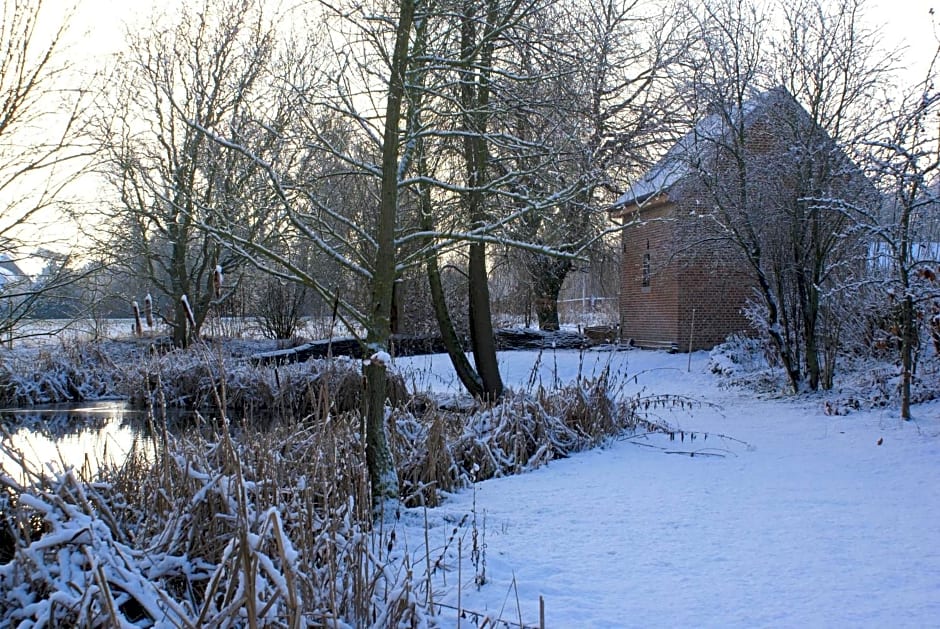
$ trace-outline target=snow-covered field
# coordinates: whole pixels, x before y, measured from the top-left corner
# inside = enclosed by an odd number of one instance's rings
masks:
[[[398,546],[409,553],[417,571],[426,565],[424,518],[429,522],[430,562],[442,559],[443,568],[436,571],[435,602],[444,604],[440,626],[479,627],[485,617],[538,626],[541,597],[548,627],[924,627],[940,625],[940,403],[917,405],[913,422],[898,421],[896,409],[862,410],[843,416],[826,416],[822,398],[756,397],[752,391],[725,387],[707,370],[708,354],[681,355],[638,351],[608,352],[502,353],[504,380],[521,385],[569,380],[580,370],[588,374],[608,363],[622,376],[623,395],[640,390],[691,396],[704,403],[690,411],[662,415],[683,430],[698,433],[696,440],[660,436],[622,440],[520,476],[490,480],[451,496],[437,509],[407,511],[385,523],[400,530]],[[443,392],[456,389],[444,356],[398,359],[398,364],[420,386]],[[469,610],[459,622],[452,608]],[[474,562],[474,533],[479,554]]]

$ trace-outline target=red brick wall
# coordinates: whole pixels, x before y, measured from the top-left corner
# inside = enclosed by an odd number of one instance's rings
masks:
[[[735,156],[717,148],[711,158],[711,173],[703,179],[684,177],[668,188],[673,202],[668,202],[664,193],[649,201],[639,224],[625,228],[623,233],[624,261],[621,296],[622,337],[640,345],[661,346],[675,345],[682,351],[688,350],[691,336],[693,349],[709,348],[723,341],[730,333],[750,330],[742,311],[748,299],[754,297],[754,273],[739,247],[727,240],[730,231],[720,226],[749,226],[747,232],[756,233],[763,266],[791,264],[792,252],[787,251],[792,212],[799,210],[800,185],[809,190],[825,184],[824,196],[865,200],[874,189],[844,154],[832,156],[830,145],[814,133],[808,117],[791,98],[782,93],[776,93],[747,119],[746,144],[743,149],[748,165],[742,191],[735,186],[736,166]],[[802,146],[804,154],[826,156],[814,178],[805,179],[794,158]],[[653,272],[649,289],[642,290],[642,259],[649,243]],[[847,259],[857,245],[848,239],[831,252],[830,264]],[[830,213],[834,233],[843,232],[838,213]],[[669,216],[670,222],[652,220]],[[837,281],[837,274],[827,280]]]
[[[699,252],[679,270],[679,291],[682,303],[678,325],[678,346],[684,351],[689,349],[691,336],[693,350],[708,349],[722,342],[732,333],[748,330],[749,324],[742,311],[748,298],[752,296],[752,280],[736,249],[726,242],[724,247],[713,247]]]
[[[620,298],[622,339],[643,347],[676,347],[682,351],[688,351],[691,336],[693,349],[707,349],[724,341],[729,334],[748,329],[748,323],[741,311],[751,293],[750,275],[737,250],[725,242],[712,242],[684,250],[679,246],[681,233],[684,239],[693,239],[701,219],[690,217],[688,212],[670,203],[645,211],[637,222],[626,227],[623,232],[623,273]],[[650,255],[650,286],[643,287],[643,257],[648,251]]]
[[[640,219],[625,217],[625,222],[635,221],[623,230],[623,271],[620,296],[621,337],[642,346],[668,346],[676,340],[679,315],[678,285],[675,270],[675,262],[672,258],[676,223],[672,220],[674,207],[670,204],[646,211]],[[643,287],[643,259],[649,252],[649,287]]]

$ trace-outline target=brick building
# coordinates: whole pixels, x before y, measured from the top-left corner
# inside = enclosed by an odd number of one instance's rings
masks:
[[[691,248],[683,247],[682,236],[691,226],[680,224],[688,219],[681,202],[662,194],[643,203],[639,219],[624,230],[620,303],[621,339],[641,347],[685,350],[710,348],[726,339],[730,333],[747,329],[748,324],[741,310],[751,292],[751,280],[744,263],[733,249],[725,247]]]
[[[770,233],[774,228],[771,208],[794,201],[793,181],[797,181],[794,138],[808,128],[808,114],[784,88],[776,88],[755,96],[739,112],[709,115],[667,152],[658,164],[617,201],[610,215],[626,225],[622,232],[623,261],[620,296],[621,340],[643,347],[670,348],[683,351],[710,348],[724,341],[730,333],[747,331],[750,325],[742,310],[754,294],[755,274],[740,245],[728,235],[727,222],[715,220],[716,195],[729,193],[720,187],[734,180],[736,158],[748,160],[747,174],[753,179],[742,183],[750,197],[747,220]],[[827,137],[823,138],[828,156],[838,151],[842,170],[831,178],[853,185],[865,178]],[[736,151],[727,147],[739,140]],[[726,138],[732,133],[738,134],[732,141]]]

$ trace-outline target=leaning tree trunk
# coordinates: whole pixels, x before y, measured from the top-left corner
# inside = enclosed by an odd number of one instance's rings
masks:
[[[486,268],[485,245],[481,243],[471,243],[470,248],[468,271],[469,281],[469,312],[471,344],[476,368],[483,383],[483,398],[490,401],[496,400],[502,396],[504,387],[502,382],[497,360],[495,338],[490,309],[490,298]]]
[[[436,251],[428,244],[425,262],[432,304],[442,340],[457,376],[470,395],[482,399],[487,396],[482,379],[468,359],[465,350],[454,325],[447,303]],[[432,233],[435,227],[431,211],[431,195],[429,186],[423,185],[420,193],[421,217],[421,228],[428,233]],[[422,173],[426,172],[423,145],[419,143],[417,162]]]
[[[456,374],[467,392],[474,397],[482,399],[486,396],[483,381],[469,360],[448,308],[437,253],[432,235],[425,239],[425,266],[433,308],[441,338]],[[414,161],[421,181],[418,185],[419,220],[421,229],[428,234],[433,234],[436,228],[430,182],[433,178],[429,173],[425,142],[418,132],[421,127],[420,118],[422,99],[425,87],[426,71],[417,71],[410,74],[409,87],[411,91],[408,99],[411,109],[408,116],[407,131],[409,136],[418,136],[414,144]],[[424,55],[427,41],[427,20],[417,27],[413,45],[416,55]]]
[[[469,361],[453,323],[447,304],[436,254],[431,250],[427,257],[426,266],[432,302],[442,340],[455,371],[462,384],[470,395],[482,399],[486,397],[486,392],[481,378]]]

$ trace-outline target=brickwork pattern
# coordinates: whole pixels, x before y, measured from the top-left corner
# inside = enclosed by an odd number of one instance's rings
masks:
[[[669,345],[676,336],[679,317],[679,295],[675,262],[673,258],[675,227],[673,221],[673,207],[669,205],[658,209],[647,211],[623,231],[623,273],[620,292],[621,336],[624,341],[628,339],[641,346]],[[649,254],[649,286],[643,286],[644,258]]]
[[[753,289],[746,264],[735,249],[726,243],[714,243],[683,251],[680,237],[689,238],[691,232],[697,229],[697,220],[674,204],[669,203],[658,208],[644,211],[639,221],[623,231],[623,275],[621,285],[621,334],[623,339],[642,347],[671,347],[684,351],[691,349],[708,349],[725,340],[729,334],[748,329],[748,322],[743,313],[744,306]],[[648,252],[650,256],[650,286],[643,287],[643,259]]]

